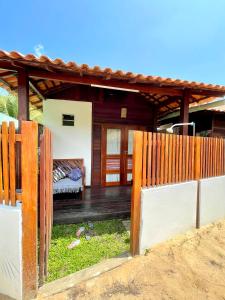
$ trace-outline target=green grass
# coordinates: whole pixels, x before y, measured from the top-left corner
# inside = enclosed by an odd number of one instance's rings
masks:
[[[76,239],[76,231],[80,226],[84,226],[87,230],[90,229],[86,223],[67,225],[57,225],[53,227],[52,239],[49,257],[48,274],[47,282],[49,282],[80,270],[88,267],[105,259],[113,257],[118,255],[125,251],[129,250],[129,235],[123,225],[121,220],[109,220],[105,221],[93,222],[94,226],[93,231],[95,235],[88,242],[85,238],[85,235],[80,237],[81,241],[79,245],[72,249],[67,248],[70,243]]]

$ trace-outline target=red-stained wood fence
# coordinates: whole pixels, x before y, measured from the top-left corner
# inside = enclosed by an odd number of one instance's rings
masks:
[[[20,123],[20,129],[16,130],[14,122],[10,122],[8,126],[7,122],[2,122],[0,132],[0,205],[16,206],[18,201],[22,203],[22,269],[23,285],[22,289],[23,293],[23,299],[30,299],[36,296],[37,288],[37,224],[38,174],[38,127],[36,122],[24,121]]]
[[[49,129],[45,127],[42,134],[40,138],[40,200],[40,219],[39,226],[40,224],[39,233],[40,238],[39,251],[39,284],[42,285],[47,275],[48,269],[48,260],[49,250],[51,239],[52,228],[53,218],[53,197],[52,184],[53,180],[52,175],[53,164],[52,155],[52,135]]]
[[[16,206],[18,201],[22,203],[22,243],[23,299],[31,299],[35,297],[37,293],[38,281],[42,284],[47,274],[47,266],[53,219],[52,167],[52,136],[49,129],[45,127],[40,139],[40,146],[39,167],[38,164],[38,128],[37,123],[23,120],[20,124],[20,129],[16,130],[14,122],[10,122],[9,125],[5,122],[1,123],[0,134],[0,205]],[[38,275],[37,237],[38,229],[38,194],[39,196],[39,231],[40,235],[39,254],[39,276]],[[39,194],[38,191],[38,172],[40,166],[39,179]]]
[[[225,139],[220,138],[202,137],[197,137],[158,133],[136,131],[134,138],[133,171],[133,187],[132,194],[131,217],[131,253],[134,255],[138,253],[139,243],[140,209],[140,198],[141,188],[148,188],[168,184],[172,184],[216,176],[220,176],[225,174]],[[198,224],[198,215],[197,222]]]

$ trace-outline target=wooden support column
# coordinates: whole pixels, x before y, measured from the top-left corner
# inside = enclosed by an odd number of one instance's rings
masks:
[[[22,69],[18,71],[18,119],[21,120],[29,120],[29,78],[27,73],[25,69]]]
[[[183,123],[188,123],[189,121],[189,106],[190,92],[186,90],[185,89],[184,94],[181,102],[180,111],[180,122]],[[186,126],[182,126],[181,129],[181,134],[184,135],[188,135],[188,125]]]

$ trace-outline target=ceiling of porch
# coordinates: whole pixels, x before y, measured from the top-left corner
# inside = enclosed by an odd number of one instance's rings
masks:
[[[147,101],[157,107],[160,115],[164,115],[178,109],[181,101],[184,96],[185,91],[189,91],[189,104],[213,101],[217,97],[221,97],[225,95],[225,86],[209,84],[170,78],[164,78],[156,76],[148,76],[140,74],[136,74],[131,72],[125,72],[120,70],[114,71],[109,68],[102,69],[98,66],[91,67],[85,64],[79,66],[74,62],[65,62],[58,58],[53,60],[45,56],[37,57],[31,54],[23,55],[17,52],[8,52],[0,50],[0,86],[10,91],[16,91],[18,87],[17,80],[17,73],[22,67],[27,69],[29,77],[29,88],[30,102],[41,110],[44,99],[49,98],[56,93],[69,89],[73,86],[84,85],[120,89],[130,92],[137,92]]]

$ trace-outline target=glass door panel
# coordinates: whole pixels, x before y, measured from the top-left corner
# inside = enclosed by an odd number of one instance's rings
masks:
[[[127,184],[131,183],[132,181],[132,172],[133,154],[133,144],[134,130],[132,129],[128,129],[127,138],[128,136],[128,148],[126,162],[126,176]]]
[[[134,130],[128,130],[128,155],[133,155],[133,144]]]
[[[107,141],[106,152],[107,155],[120,155],[121,153],[121,129],[107,129],[107,133],[106,140]]]

